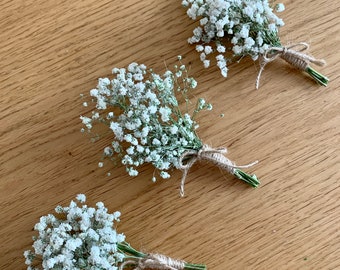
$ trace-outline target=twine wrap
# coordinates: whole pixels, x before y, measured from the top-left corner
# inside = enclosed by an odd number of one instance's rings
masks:
[[[234,174],[236,169],[247,168],[252,166],[258,163],[258,161],[245,165],[240,166],[236,164],[223,155],[227,153],[227,149],[223,147],[213,148],[208,145],[204,145],[199,151],[193,150],[188,150],[182,154],[179,160],[179,164],[178,168],[183,171],[183,175],[181,181],[180,194],[183,198],[184,194],[184,188],[185,182],[189,169],[193,166],[196,161],[203,160],[207,161],[224,170],[230,172],[228,173]],[[184,164],[184,160],[186,163]]]
[[[256,84],[256,89],[259,89],[260,78],[266,64],[271,62],[275,60],[280,57],[287,62],[292,66],[300,70],[304,71],[308,68],[310,63],[315,64],[319,66],[322,66],[326,64],[325,60],[321,59],[317,59],[310,55],[301,52],[309,49],[309,44],[302,42],[294,44],[289,46],[277,47],[271,47],[266,50],[262,58],[260,70],[257,77]]]
[[[185,266],[185,262],[183,261],[174,259],[161,254],[151,254],[153,253],[149,254],[145,257],[136,259],[137,260],[129,260],[122,263],[119,269],[122,270],[127,266],[129,265],[133,265],[135,266],[134,270],[152,269],[163,270],[184,270]]]

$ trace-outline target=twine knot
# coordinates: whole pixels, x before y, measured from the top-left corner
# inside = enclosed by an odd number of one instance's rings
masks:
[[[205,160],[210,162],[224,170],[228,171],[229,173],[234,174],[235,170],[237,169],[250,167],[258,163],[258,161],[245,165],[240,166],[236,164],[223,155],[227,153],[227,149],[224,147],[213,148],[205,144],[199,151],[193,150],[188,150],[183,153],[179,159],[179,164],[177,168],[183,171],[182,180],[181,178],[180,194],[182,198],[184,195],[184,188],[185,182],[188,172],[195,162],[201,160]]]
[[[266,64],[271,62],[280,57],[294,67],[300,70],[304,71],[308,68],[310,63],[315,64],[319,66],[322,66],[326,64],[325,60],[321,59],[317,59],[312,56],[302,52],[309,49],[309,45],[303,41],[299,43],[293,44],[289,46],[277,47],[271,47],[267,49],[263,55],[260,67],[260,70],[257,77],[256,84],[256,89],[259,89],[260,78]]]
[[[161,270],[183,270],[185,267],[185,262],[183,261],[174,259],[161,254],[151,254],[153,253],[149,254],[145,257],[136,259],[137,260],[129,260],[122,263],[119,269],[122,270],[127,266],[130,265],[134,265],[134,270],[154,269]]]

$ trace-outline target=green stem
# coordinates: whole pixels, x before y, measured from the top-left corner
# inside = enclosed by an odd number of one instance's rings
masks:
[[[329,78],[328,78],[315,70],[312,68],[308,66],[306,70],[307,73],[318,83],[323,86],[327,86],[328,82],[329,82]]]
[[[235,169],[234,174],[237,178],[244,181],[250,185],[255,188],[259,186],[260,184],[260,183],[255,174],[251,175],[248,174],[239,169]]]
[[[147,256],[147,254],[141,252],[136,250],[130,246],[131,245],[126,242],[122,242],[117,244],[119,250],[123,252],[123,253],[127,253],[134,256],[138,258],[143,258]]]
[[[185,263],[185,265],[184,269],[187,270],[207,270],[207,269],[206,265],[200,264]]]

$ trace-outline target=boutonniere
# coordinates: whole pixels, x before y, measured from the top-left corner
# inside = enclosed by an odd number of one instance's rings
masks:
[[[91,89],[90,93],[96,108],[90,117],[84,116],[80,117],[87,130],[91,132],[93,125],[101,123],[105,125],[112,134],[112,144],[104,149],[104,156],[116,162],[121,162],[126,168],[127,173],[131,176],[138,176],[138,167],[145,163],[150,163],[156,168],[151,180],[155,182],[158,176],[165,179],[170,177],[170,170],[176,168],[184,171],[181,183],[181,195],[184,196],[184,184],[188,170],[198,160],[208,161],[225,170],[254,187],[260,185],[256,175],[250,175],[242,171],[241,168],[251,166],[255,163],[244,166],[237,166],[225,156],[226,148],[213,148],[203,143],[196,133],[198,126],[196,119],[201,110],[211,110],[212,106],[202,98],[198,98],[195,108],[190,113],[188,108],[189,102],[188,93],[198,85],[195,79],[189,76],[186,68],[178,57],[181,64],[174,66],[174,70],[167,70],[163,75],[159,75],[142,64],[132,63],[126,68],[113,68],[113,78],[100,78],[96,89]],[[184,99],[187,104],[186,109],[181,110],[177,96]],[[102,161],[98,165],[103,166]]]
[[[250,56],[254,61],[260,58],[260,70],[256,82],[256,88],[258,89],[261,75],[266,64],[280,58],[284,60],[294,67],[305,72],[323,86],[327,85],[329,79],[312,68],[310,64],[321,66],[325,64],[324,60],[317,59],[312,56],[305,53],[309,46],[304,42],[288,45],[283,45],[280,40],[279,33],[279,28],[284,25],[283,20],[276,15],[273,11],[280,12],[284,10],[284,4],[279,4],[272,6],[271,1],[265,0],[260,1],[256,0],[183,0],[182,5],[187,8],[187,15],[194,20],[199,20],[199,25],[193,31],[193,36],[187,40],[191,44],[197,44],[196,49],[200,54],[200,58],[206,68],[210,66],[209,54],[217,53],[216,60],[217,64],[223,76],[227,77],[228,70],[227,63],[234,62],[239,62],[243,57]]]
[[[115,223],[119,221],[120,212],[109,213],[108,210],[102,202],[96,203],[96,207],[90,207],[85,204],[86,198],[84,194],[79,194],[76,201],[71,201],[68,207],[57,206],[55,209],[56,214],[49,214],[41,217],[39,222],[35,225],[34,230],[38,232],[38,236],[33,237],[34,242],[32,246],[34,250],[28,250],[24,252],[25,262],[28,266],[28,270],[49,269],[55,270],[60,269],[84,270],[101,269],[114,270],[130,268],[138,269],[181,270],[206,270],[206,266],[201,264],[193,264],[171,258],[161,254],[148,254],[134,249],[130,244],[125,241],[125,235],[116,231],[115,227]]]

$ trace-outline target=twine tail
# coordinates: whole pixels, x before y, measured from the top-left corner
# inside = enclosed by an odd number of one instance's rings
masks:
[[[192,150],[188,150],[183,153],[179,159],[179,163],[178,167],[183,173],[181,181],[180,190],[180,196],[183,197],[184,197],[185,194],[184,189],[186,178],[189,171],[189,170],[197,160],[199,151]],[[187,159],[187,163],[183,163],[186,161]]]
[[[181,178],[180,192],[180,196],[183,197],[184,197],[185,193],[184,190],[185,182],[189,169],[184,169],[183,171],[182,180]]]
[[[268,62],[267,60],[263,59],[260,66],[260,69],[257,76],[256,83],[256,90],[258,90],[259,89],[260,79],[265,66]]]
[[[119,270],[123,270],[125,268],[130,266],[131,265],[136,266],[138,263],[134,260],[126,260],[128,261],[124,261],[119,267]]]

